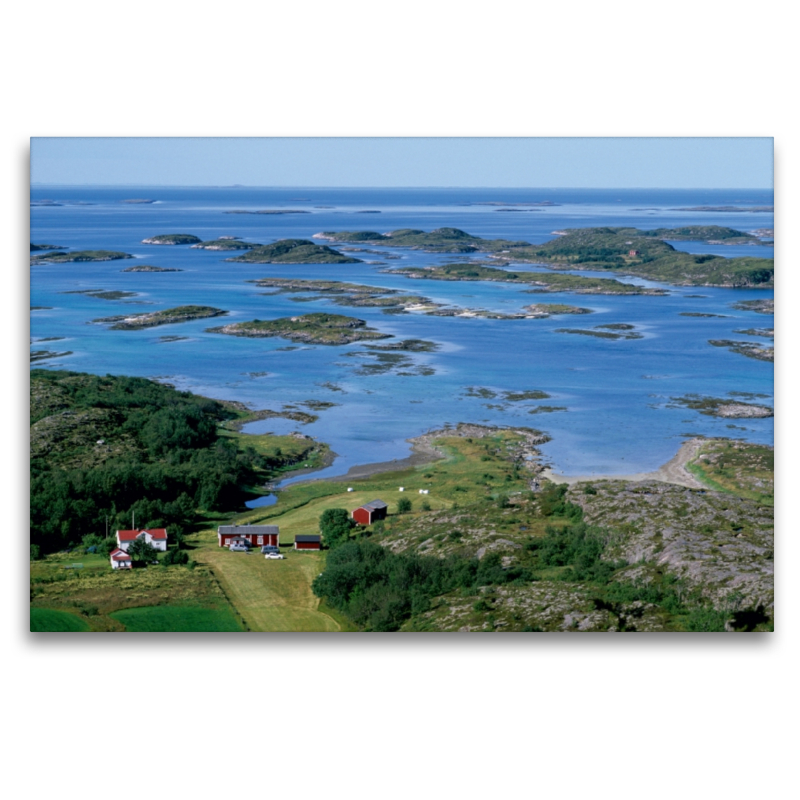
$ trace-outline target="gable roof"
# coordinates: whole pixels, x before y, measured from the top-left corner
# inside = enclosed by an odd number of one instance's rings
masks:
[[[131,560],[131,556],[121,549],[117,548],[110,553],[110,557],[114,560],[119,561]]]
[[[386,503],[378,499],[369,502],[361,507],[370,510],[375,510],[384,508],[388,507]]]
[[[132,541],[134,540],[143,534],[148,534],[152,539],[163,540],[167,540],[167,532],[165,528],[160,528],[156,529],[126,530],[118,530],[116,533],[119,541]]]
[[[295,535],[295,542],[301,542],[299,543],[308,542],[308,543],[315,542],[321,542],[321,535]]]
[[[218,526],[218,534],[258,535],[275,534],[279,534],[279,526],[271,525],[262,526],[254,525],[245,525],[239,526],[234,525],[230,526]]]

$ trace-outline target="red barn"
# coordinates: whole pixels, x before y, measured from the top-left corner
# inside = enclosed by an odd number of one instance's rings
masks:
[[[321,535],[295,535],[295,539],[294,548],[297,550],[321,550]]]
[[[245,539],[253,547],[268,545],[279,546],[279,526],[244,525],[240,526],[218,526],[218,543],[220,547],[228,547],[234,539]]]
[[[364,525],[369,525],[376,521],[386,519],[388,508],[387,504],[380,500],[374,500],[356,509],[352,513],[352,518],[358,523]]]

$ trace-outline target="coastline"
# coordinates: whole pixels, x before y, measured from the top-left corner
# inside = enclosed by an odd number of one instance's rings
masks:
[[[618,480],[635,482],[652,480],[679,485],[689,488],[704,489],[708,488],[694,477],[686,467],[697,455],[700,446],[704,440],[700,438],[692,438],[682,444],[675,456],[655,471],[644,473],[578,476],[563,476],[554,474],[550,468],[544,469],[541,476],[557,484],[566,484],[570,486],[582,482],[589,482]]]
[[[433,447],[422,442],[410,440],[412,445],[412,454],[406,458],[353,466],[346,473],[322,478],[309,478],[305,480],[293,482],[292,486],[319,481],[346,481],[364,479],[380,473],[398,471],[430,463],[444,458],[445,454]],[[284,476],[293,478],[299,475],[311,474],[332,465],[326,464],[318,468],[310,468],[306,470],[299,470],[291,475]]]

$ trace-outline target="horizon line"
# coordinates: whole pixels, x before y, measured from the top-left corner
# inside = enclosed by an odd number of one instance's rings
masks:
[[[774,186],[750,187],[686,186],[515,186],[407,185],[291,185],[219,184],[145,184],[123,183],[61,183],[31,182],[29,187],[85,187],[106,188],[123,187],[146,188],[171,188],[226,189],[236,188],[255,189],[469,189],[530,190],[697,190],[732,191],[774,191]]]

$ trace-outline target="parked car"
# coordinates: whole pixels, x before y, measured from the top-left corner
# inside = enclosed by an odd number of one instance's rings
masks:
[[[241,552],[248,552],[249,548],[245,544],[239,543],[232,543],[229,548],[230,551]]]
[[[279,553],[280,551],[278,547],[274,545],[263,545],[261,548],[261,554],[272,553]]]
[[[266,553],[265,558],[268,559],[284,559],[285,557],[284,555],[278,552],[268,552],[270,553]]]

